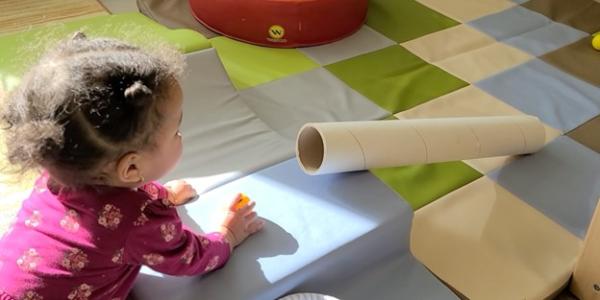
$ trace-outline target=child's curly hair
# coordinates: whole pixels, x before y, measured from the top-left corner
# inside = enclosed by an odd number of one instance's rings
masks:
[[[5,138],[8,161],[23,171],[40,167],[48,170],[53,178],[66,185],[75,186],[103,183],[106,175],[101,172],[102,166],[128,152],[154,145],[153,132],[159,127],[162,116],[157,104],[164,99],[170,85],[181,76],[184,62],[181,53],[171,49],[163,49],[152,54],[143,51],[137,47],[118,40],[103,38],[87,39],[83,33],[76,33],[72,38],[61,42],[53,49],[44,55],[40,60],[23,78],[19,86],[9,95],[0,116],[5,125]]]

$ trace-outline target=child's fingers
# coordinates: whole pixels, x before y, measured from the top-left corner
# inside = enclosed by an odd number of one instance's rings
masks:
[[[251,221],[257,218],[257,213],[254,211],[252,211],[250,212],[244,216],[247,221]]]
[[[258,219],[249,224],[248,225],[246,229],[247,233],[252,234],[253,234],[263,229],[263,228],[265,224],[264,220]]]
[[[237,213],[244,216],[253,210],[256,204],[254,201],[250,201],[249,203],[244,206],[241,207],[236,209],[236,213]]]
[[[178,204],[182,204],[188,201],[189,201],[197,196],[197,192],[196,191],[191,185],[187,184],[183,186],[182,186],[179,192],[176,197],[177,200],[178,198]]]
[[[243,215],[249,214],[248,213],[253,211],[256,204],[257,203],[253,201],[249,201],[246,206],[242,207],[243,208],[239,210]]]
[[[186,185],[184,189],[186,197],[187,196],[186,198],[191,198],[197,196],[197,191],[191,185],[187,184]]]
[[[241,193],[238,193],[231,201],[228,208],[232,211],[235,211],[238,203],[241,199],[242,195]]]

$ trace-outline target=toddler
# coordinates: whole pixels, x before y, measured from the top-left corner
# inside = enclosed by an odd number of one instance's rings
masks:
[[[170,182],[164,186],[156,182],[176,164],[182,152],[182,139],[179,128],[182,118],[182,94],[178,80],[183,68],[182,55],[172,50],[151,54],[121,41],[101,38],[89,39],[80,32],[72,38],[64,41],[48,53],[23,77],[20,85],[8,97],[2,114],[8,161],[24,170],[37,169],[42,171],[30,195],[24,202],[15,222],[0,241],[0,299],[125,299],[142,265],[170,275],[198,275],[220,268],[228,259],[233,248],[263,227],[264,223],[253,210],[254,202],[235,208],[240,195],[234,198],[226,211],[219,231],[205,235],[192,232],[183,225],[174,207],[196,196],[195,190],[183,181]]]

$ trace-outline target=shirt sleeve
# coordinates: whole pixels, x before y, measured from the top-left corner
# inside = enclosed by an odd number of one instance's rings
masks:
[[[230,257],[230,247],[225,237],[221,233],[196,234],[183,225],[175,208],[166,204],[162,201],[166,195],[166,190],[156,182],[151,189],[157,188],[156,198],[150,194],[150,202],[144,205],[141,210],[140,215],[133,225],[124,249],[124,263],[143,264],[157,271],[171,275],[197,275],[209,272],[223,266]]]

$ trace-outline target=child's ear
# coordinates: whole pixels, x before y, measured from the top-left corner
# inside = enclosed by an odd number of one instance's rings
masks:
[[[118,161],[116,167],[117,176],[118,180],[126,184],[139,183],[144,181],[143,176],[139,167],[141,162],[141,158],[139,154],[135,152],[131,152],[122,156]]]

